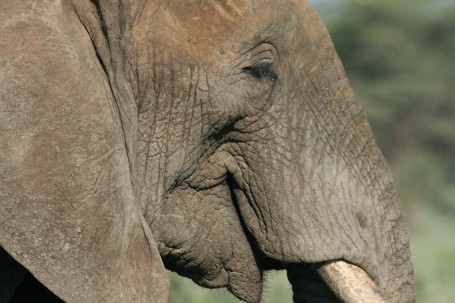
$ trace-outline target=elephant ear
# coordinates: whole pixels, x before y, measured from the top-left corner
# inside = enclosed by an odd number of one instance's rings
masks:
[[[0,6],[0,142],[0,245],[49,289],[64,300],[71,302],[166,302],[168,298],[168,283],[160,257],[134,195],[124,137],[118,109],[105,74],[98,60],[88,33],[71,7],[62,1],[1,1]]]

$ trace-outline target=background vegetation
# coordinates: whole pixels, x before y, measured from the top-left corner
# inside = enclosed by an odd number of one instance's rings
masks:
[[[444,303],[455,302],[455,75],[455,1],[438,0],[313,0],[315,5],[328,27],[352,85],[356,91],[373,127],[377,141],[389,163],[411,227],[412,251],[415,268],[419,302],[435,302]],[[172,274],[173,302],[237,302],[226,290],[213,291],[203,290]],[[272,273],[266,288],[265,302],[291,302],[291,291],[284,274]]]

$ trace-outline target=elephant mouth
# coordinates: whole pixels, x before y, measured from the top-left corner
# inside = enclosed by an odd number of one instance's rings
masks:
[[[159,250],[162,256],[165,267],[169,269],[177,272],[181,275],[191,279],[196,283],[201,286],[209,288],[214,288],[229,287],[229,275],[220,260],[212,257],[196,258],[191,257],[192,253],[186,253],[180,248],[168,246],[162,242],[159,245]]]
[[[161,242],[159,246],[160,253],[162,254],[163,262],[166,268],[176,272],[180,275],[189,278],[198,285],[207,288],[226,288],[235,296],[239,299],[246,302],[255,303],[260,302],[262,290],[262,273],[258,267],[254,265],[257,270],[249,273],[242,272],[242,270],[237,270],[231,263],[231,259],[224,264],[222,260],[209,256],[200,256],[201,258],[186,257],[189,255],[195,255],[191,252],[187,253],[183,253],[181,249],[174,249],[167,247]],[[246,267],[252,268],[250,263]],[[244,260],[247,262],[251,262],[251,260]],[[237,262],[235,259],[233,263]]]
[[[238,199],[247,199],[240,192],[236,193],[238,186],[228,174],[209,186],[203,186],[191,184],[182,185],[174,190],[172,194],[163,201],[160,215],[156,221],[150,221],[159,252],[166,268],[192,280],[198,285],[208,288],[226,288],[240,300],[253,303],[260,302],[262,291],[262,273],[265,258],[248,229],[240,213]],[[156,223],[160,228],[153,228]]]

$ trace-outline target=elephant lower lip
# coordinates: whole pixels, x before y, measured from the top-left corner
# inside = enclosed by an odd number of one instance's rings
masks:
[[[261,301],[262,291],[262,280],[255,281],[254,277],[246,276],[242,273],[238,273],[230,272],[229,275],[229,283],[228,290],[233,294],[239,299],[246,302],[251,303],[257,303]]]
[[[205,287],[214,288],[225,287],[229,285],[229,276],[225,269],[223,267],[222,269],[218,271],[214,277],[212,276],[206,276],[202,279],[201,279],[199,284],[200,284]]]
[[[206,276],[196,283],[204,287],[213,288],[227,287],[231,293],[235,295],[239,299],[243,301],[251,303],[255,303],[260,302],[262,291],[262,281],[254,281],[253,277],[242,274],[244,273],[228,272],[223,268],[222,268],[215,277],[209,276],[211,277]]]

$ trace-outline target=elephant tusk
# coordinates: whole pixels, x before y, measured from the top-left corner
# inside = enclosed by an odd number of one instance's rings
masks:
[[[317,270],[318,273],[332,291],[342,302],[349,303],[387,303],[389,302],[381,293],[375,283],[367,273],[359,267],[343,261],[335,261],[321,265]]]

